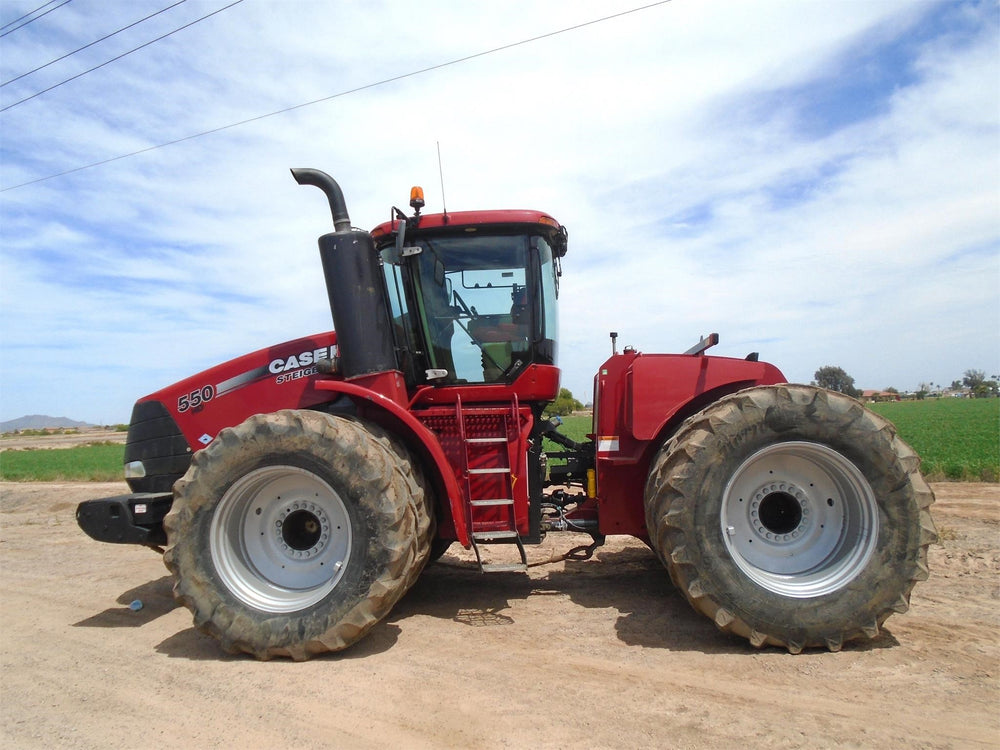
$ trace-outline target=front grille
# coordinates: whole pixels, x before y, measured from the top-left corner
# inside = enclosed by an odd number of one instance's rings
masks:
[[[137,402],[133,408],[124,456],[125,463],[141,460],[145,468],[146,477],[126,480],[133,492],[171,492],[175,481],[184,475],[191,461],[192,452],[189,445],[165,406],[159,401]]]

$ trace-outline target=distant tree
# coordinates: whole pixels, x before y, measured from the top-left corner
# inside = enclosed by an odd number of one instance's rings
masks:
[[[544,413],[547,416],[564,416],[583,408],[583,404],[575,398],[569,389],[564,388],[560,388],[558,397],[545,408]]]
[[[988,380],[984,371],[973,369],[964,372],[963,382],[971,391],[973,397],[980,398],[997,395],[998,391],[998,384],[996,380]]]
[[[861,396],[861,392],[854,387],[854,378],[848,375],[842,368],[834,366],[823,366],[814,373],[815,383],[821,387],[855,397]]]
[[[978,386],[983,384],[986,380],[986,373],[981,370],[971,369],[965,371],[963,379],[964,385],[974,390]]]
[[[963,379],[964,384],[970,387],[980,384],[987,379],[986,374],[984,371],[976,369],[969,369],[964,372]]]
[[[897,394],[900,392],[895,388],[891,386],[885,389],[886,393]]]

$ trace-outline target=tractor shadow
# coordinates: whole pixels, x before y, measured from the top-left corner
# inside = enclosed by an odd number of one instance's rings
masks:
[[[75,623],[72,627],[97,628],[139,628],[181,607],[174,599],[172,592],[173,581],[172,576],[166,575],[125,591],[115,598],[120,606],[111,607]],[[155,647],[158,652],[169,656],[200,660],[228,661],[239,658],[225,653],[218,646],[214,639],[200,633],[194,627],[178,632]],[[141,607],[137,609],[130,607],[135,602],[141,602]]]
[[[751,646],[742,638],[722,632],[708,619],[696,612],[673,586],[665,569],[655,554],[645,546],[637,544],[618,551],[597,550],[592,559],[568,559],[560,563],[531,565],[528,576],[522,573],[481,573],[472,562],[455,560],[450,554],[426,568],[414,586],[388,616],[386,623],[401,623],[411,616],[422,615],[451,620],[469,626],[516,625],[518,603],[530,597],[558,594],[567,597],[578,607],[618,612],[614,625],[615,636],[627,646],[718,654],[786,653],[784,649],[769,647],[759,650]],[[865,651],[898,646],[898,642],[886,629],[875,640],[859,643],[846,644],[843,651]],[[829,653],[824,649],[806,650],[799,658]]]
[[[748,651],[741,641],[718,632],[708,620],[694,612],[669,581],[668,574],[654,554],[645,547],[631,547],[621,551],[605,552],[598,550],[591,560],[569,559],[552,564],[534,564],[528,573],[480,573],[473,563],[455,560],[450,554],[426,568],[414,586],[392,612],[389,622],[400,622],[414,615],[425,615],[476,627],[516,623],[518,604],[532,597],[560,595],[579,607],[617,612],[614,627],[617,638],[626,645],[674,650],[696,650],[708,653],[734,653]]]
[[[394,608],[386,621],[392,623],[399,622],[415,615],[421,615],[453,621],[473,627],[513,624],[514,619],[503,610],[510,610],[511,601],[526,599],[534,591],[535,581],[521,573],[502,573],[482,574],[473,563],[455,560],[449,555],[427,566],[412,588]]]
[[[345,651],[318,655],[314,660],[364,659],[393,649],[410,617],[427,616],[478,628],[502,625],[517,627],[518,604],[531,597],[566,596],[575,606],[613,613],[615,637],[628,646],[716,654],[760,654],[743,639],[719,631],[711,621],[695,612],[671,583],[666,570],[652,551],[639,544],[615,551],[598,549],[592,558],[530,562],[529,573],[481,573],[473,562],[450,553],[426,568],[414,585],[383,621],[376,625],[362,640]],[[75,628],[139,628],[181,607],[172,596],[172,577],[167,575],[122,592],[115,600],[119,604],[72,624]],[[190,626],[162,640],[155,651],[170,658],[226,662],[255,659],[251,655],[226,653],[215,639]],[[845,645],[844,651],[862,652],[899,646],[897,639],[885,628],[875,640]],[[825,650],[809,650],[796,658],[827,654]],[[784,654],[784,649],[764,648],[765,653]],[[143,606],[133,611],[129,605],[138,600]]]
[[[108,608],[101,612],[74,623],[72,627],[123,628],[131,628],[140,627],[170,612],[179,606],[175,601],[172,594],[172,578],[168,575],[125,591],[116,598],[116,602],[122,606]],[[129,607],[134,602],[141,602],[141,608],[134,610]]]
[[[139,628],[181,607],[175,600],[172,593],[173,579],[169,574],[125,591],[115,598],[119,606],[111,607],[72,624],[72,627],[93,628]],[[155,648],[157,653],[170,657],[198,661],[232,662],[237,661],[255,661],[253,656],[246,654],[232,654],[225,652],[214,638],[199,631],[193,626],[179,631],[163,640]],[[314,659],[342,659],[365,658],[391,649],[395,644],[401,631],[399,627],[383,621],[377,625],[363,640],[346,651],[320,655]],[[136,601],[141,602],[141,608],[134,610],[129,606]]]
[[[250,654],[225,652],[214,638],[192,627],[181,631],[165,639],[156,646],[157,653],[172,658],[186,659],[190,661],[245,662],[256,663],[256,658]],[[335,661],[366,658],[390,650],[396,643],[401,632],[398,626],[383,621],[377,625],[358,643],[343,651],[319,654],[311,657],[311,661]],[[283,657],[275,657],[270,663],[294,664],[293,660]]]

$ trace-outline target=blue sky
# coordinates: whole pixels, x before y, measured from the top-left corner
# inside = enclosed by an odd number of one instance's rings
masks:
[[[370,228],[406,203],[410,185],[424,185],[430,210],[441,210],[436,143],[441,149],[448,209],[535,208],[551,212],[570,229],[561,295],[562,383],[589,401],[593,374],[610,352],[609,330],[643,352],[682,351],[713,330],[722,334],[718,354],[738,356],[757,350],[796,382],[809,382],[821,365],[840,365],[864,388],[915,389],[921,382],[949,384],[971,367],[1000,375],[1000,13],[996,2],[923,2],[678,0],[54,179],[24,183],[639,7],[640,2],[345,2],[248,0],[41,96],[15,103],[228,4],[229,0],[192,0],[0,90],[0,146],[0,420],[38,412],[99,423],[125,422],[136,398],[232,356],[331,327],[315,239],[330,228],[323,195],[295,185],[288,167],[320,167],[341,182],[354,224]],[[1,83],[169,5],[169,0],[120,2],[74,1],[0,39]],[[4,0],[0,26],[38,7],[38,0]]]

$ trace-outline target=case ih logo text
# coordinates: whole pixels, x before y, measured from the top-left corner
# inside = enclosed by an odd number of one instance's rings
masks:
[[[330,347],[322,347],[311,350],[306,350],[294,355],[274,359],[269,363],[268,368],[269,372],[273,374],[278,374],[296,369],[313,365],[322,358],[335,356],[334,347]]]

